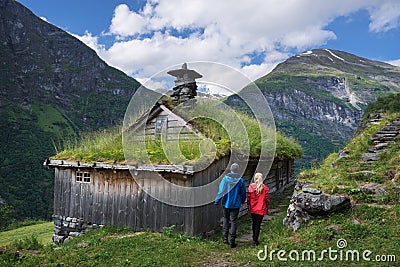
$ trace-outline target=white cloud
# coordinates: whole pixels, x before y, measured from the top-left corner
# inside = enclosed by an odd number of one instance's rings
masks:
[[[94,49],[108,63],[135,77],[146,78],[169,66],[190,61],[213,61],[223,63],[241,70],[252,79],[256,79],[272,70],[277,64],[290,56],[293,51],[299,52],[322,45],[335,38],[335,33],[324,28],[339,16],[348,16],[361,9],[367,9],[371,18],[369,29],[373,32],[386,31],[399,25],[400,2],[396,0],[344,0],[326,1],[304,0],[249,0],[237,2],[230,1],[200,0],[185,1],[181,0],[149,0],[141,10],[131,10],[124,4],[116,6],[107,34],[115,37],[114,43],[108,48],[99,43],[99,39],[87,32],[80,39]]]
[[[129,36],[137,34],[143,32],[146,26],[146,18],[140,14],[130,10],[126,4],[122,4],[117,6],[114,11],[114,15],[111,22],[110,29],[110,33],[121,36]]]
[[[385,32],[392,29],[397,28],[400,24],[400,1],[396,0],[389,1],[382,1],[381,5],[370,8],[371,21],[369,25],[369,30],[373,32]]]
[[[104,45],[99,44],[98,39],[98,37],[92,35],[90,32],[86,31],[85,30],[85,34],[82,36],[81,36],[74,34],[70,34],[72,35],[78,39],[97,52],[97,53],[100,57],[102,56],[102,52],[105,50]]]
[[[287,47],[295,47],[299,51],[312,47],[319,45],[326,44],[329,40],[336,39],[336,35],[332,31],[322,30],[318,28],[312,27],[307,30],[303,31],[292,32],[285,35],[282,39],[281,44]]]

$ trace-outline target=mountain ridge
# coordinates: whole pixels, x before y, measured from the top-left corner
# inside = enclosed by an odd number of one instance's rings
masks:
[[[140,85],[137,81],[124,73],[108,65],[90,48],[74,37],[55,26],[39,18],[21,4],[13,0],[0,0],[0,70],[2,74],[0,78],[0,127],[7,130],[1,131],[0,164],[0,194],[8,204],[13,207],[15,218],[22,219],[27,217],[49,219],[52,213],[53,183],[53,173],[41,168],[44,160],[55,153],[56,149],[62,148],[65,139],[75,139],[84,132],[106,128],[121,122],[130,99]]]
[[[330,153],[339,150],[352,136],[368,103],[374,102],[378,97],[385,96],[395,93],[400,92],[400,68],[386,63],[367,59],[346,52],[330,49],[316,49],[296,55],[277,65],[272,72],[256,80],[255,84],[259,87],[268,101],[276,122],[277,128],[287,135],[295,138],[304,148],[304,159],[297,162],[299,167],[309,167],[311,162],[322,160]],[[225,102],[239,109],[243,109],[243,104],[237,96],[229,96]],[[239,94],[251,94],[250,88],[244,88]]]

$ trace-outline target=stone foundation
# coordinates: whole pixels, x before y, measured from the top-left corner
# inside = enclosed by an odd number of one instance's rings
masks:
[[[96,229],[103,226],[86,221],[81,218],[67,217],[59,215],[53,215],[54,225],[54,233],[52,237],[53,243],[62,243],[66,242],[72,238],[84,234],[87,229]]]

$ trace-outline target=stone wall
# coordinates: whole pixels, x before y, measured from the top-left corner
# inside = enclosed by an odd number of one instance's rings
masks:
[[[53,215],[54,225],[54,232],[52,237],[53,243],[61,243],[66,242],[73,237],[79,236],[83,234],[88,229],[96,229],[102,227],[103,225],[94,224],[85,220],[81,218],[67,217],[59,215]]]

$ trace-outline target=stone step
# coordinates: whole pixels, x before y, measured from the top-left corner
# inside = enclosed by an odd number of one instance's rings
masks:
[[[381,134],[377,133],[376,135],[375,133],[375,137],[385,137],[383,138],[388,137],[395,137],[399,134],[395,133],[385,133]]]
[[[396,126],[388,124],[389,125],[384,126],[381,130],[382,131],[397,131],[397,133],[400,129],[400,126]]]
[[[379,159],[380,154],[378,153],[363,153],[361,156],[363,161],[375,161]]]
[[[378,122],[378,123],[382,120],[380,119],[371,119],[369,120],[371,123],[375,123]]]
[[[373,147],[369,148],[370,153],[371,152],[374,152],[380,150],[385,149],[389,147],[389,143],[385,142],[387,143],[379,143]]]
[[[387,141],[381,140],[373,140],[373,143],[377,145],[380,144],[389,143],[387,144],[396,143],[392,140],[385,140]]]
[[[396,126],[400,126],[400,119],[397,119],[395,120],[390,124]]]
[[[376,142],[375,141],[385,142],[390,141],[394,141],[395,137],[391,136],[383,136],[379,137],[375,137],[371,138],[371,142],[372,141]]]
[[[399,133],[398,131],[392,130],[381,130],[376,133],[377,134],[383,134],[383,135],[387,134],[391,134],[398,135]]]

